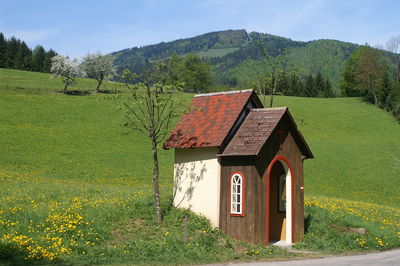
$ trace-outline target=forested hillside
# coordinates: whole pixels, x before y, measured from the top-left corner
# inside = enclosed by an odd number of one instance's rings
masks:
[[[334,90],[338,92],[339,77],[343,70],[345,62],[358,45],[334,40],[321,40],[306,42],[295,41],[277,36],[255,32],[248,33],[244,30],[227,30],[229,31],[214,32],[190,38],[141,47],[137,47],[120,51],[114,53],[115,58],[114,63],[120,71],[127,69],[136,72],[141,72],[146,65],[152,62],[165,59],[174,54],[183,55],[190,53],[196,53],[210,63],[215,74],[217,84],[229,87],[252,87],[257,76],[269,70],[263,59],[259,44],[260,43],[265,47],[268,54],[274,56],[286,54],[286,64],[282,67],[285,72],[294,72],[304,77],[311,73],[315,74],[319,72],[325,77],[330,79]]]
[[[40,45],[36,46],[33,50],[27,46],[25,42],[18,39],[14,37],[7,39],[0,31],[0,68],[16,69],[21,70],[41,72],[50,72],[51,58],[56,55],[55,51],[51,49],[47,51]]]

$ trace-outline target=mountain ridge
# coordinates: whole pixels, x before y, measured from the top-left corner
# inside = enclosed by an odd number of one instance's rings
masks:
[[[114,62],[120,72],[126,68],[139,73],[150,63],[155,61],[164,60],[175,53],[181,56],[190,53],[197,54],[210,63],[216,75],[216,84],[237,88],[249,87],[260,74],[269,70],[263,59],[258,43],[261,42],[271,56],[277,56],[286,51],[287,59],[285,71],[290,72],[294,71],[302,76],[319,72],[332,81],[333,88],[338,92],[339,77],[350,54],[360,45],[342,41],[329,39],[321,39],[309,41],[296,41],[289,38],[254,31],[249,33],[243,29],[238,30],[230,30],[210,32],[192,37],[179,39],[172,41],[138,47],[129,48],[114,52]]]

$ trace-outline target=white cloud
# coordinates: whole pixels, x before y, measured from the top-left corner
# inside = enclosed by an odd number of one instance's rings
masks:
[[[48,39],[49,38],[59,34],[59,30],[52,28],[48,28],[50,29],[41,29],[29,30],[9,31],[5,31],[5,35],[8,37],[14,36],[29,44],[34,44],[42,42]]]

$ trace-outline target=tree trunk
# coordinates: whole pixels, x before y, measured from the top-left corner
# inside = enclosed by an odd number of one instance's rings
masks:
[[[369,83],[370,91],[372,92],[374,99],[374,105],[378,107],[379,107],[378,99],[377,98],[375,89],[372,79],[371,75],[369,75]]]
[[[65,85],[63,91],[64,95],[65,94],[67,93],[67,89],[68,85]]]
[[[271,92],[270,103],[269,107],[271,108],[273,107],[274,93],[275,95],[276,85],[277,81],[276,83],[277,78],[275,76],[274,78],[273,87]]]
[[[374,88],[372,88],[373,98],[374,96],[374,102],[375,106],[379,107],[378,98],[377,100],[376,92]]]
[[[157,143],[154,134],[152,136],[152,143],[153,163],[153,179],[154,197],[156,212],[157,219],[159,223],[162,223],[162,219],[160,203],[160,199],[159,184],[158,179],[159,181],[159,169],[158,162]]]
[[[98,80],[98,83],[96,89],[96,93],[99,93],[101,91],[99,89],[102,83],[103,82]]]

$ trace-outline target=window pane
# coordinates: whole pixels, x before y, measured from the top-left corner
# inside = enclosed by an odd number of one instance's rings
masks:
[[[232,207],[232,212],[237,212],[236,204],[233,204]]]

